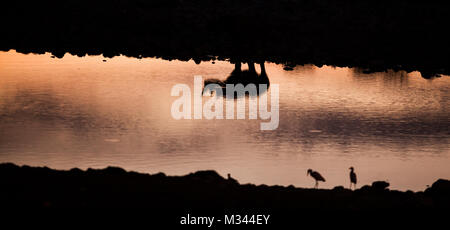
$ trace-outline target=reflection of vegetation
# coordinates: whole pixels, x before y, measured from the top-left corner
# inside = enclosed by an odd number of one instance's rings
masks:
[[[149,1],[133,0],[104,1],[70,0],[62,2],[54,0],[42,0],[27,4],[20,1],[7,1],[2,7],[8,10],[0,14],[0,24],[5,32],[0,38],[3,49],[14,48],[22,52],[51,52],[57,57],[62,57],[66,51],[81,56],[88,54],[103,54],[106,58],[121,54],[136,57],[159,57],[184,60],[194,59],[198,62],[217,58],[222,59],[243,58],[257,62],[261,58],[273,62],[285,64],[288,71],[298,64],[330,65],[368,68],[374,71],[383,71],[387,69],[412,71],[419,70],[426,79],[443,73],[449,76],[449,35],[440,32],[450,27],[450,22],[447,17],[450,3],[436,3],[424,0],[414,1],[405,0],[391,1],[386,0],[370,1],[349,0],[345,1],[324,0],[320,1],[300,0],[255,0],[251,1],[231,0],[153,0]],[[53,47],[45,49],[29,49],[25,47]],[[22,18],[14,24],[10,23],[13,18]]]
[[[441,75],[435,72],[428,70],[422,70],[421,72],[421,76],[426,79],[432,79],[441,77]]]
[[[381,80],[384,84],[386,88],[393,88],[398,91],[398,87],[404,86],[408,85],[408,73],[405,71],[395,71],[389,70],[385,72],[370,72],[364,69],[358,68],[353,68],[351,69],[352,73],[352,77],[353,76],[355,80],[362,81],[376,81],[377,79]]]
[[[421,69],[420,72],[422,78],[431,80],[433,79],[442,77],[442,75],[429,69]],[[380,73],[380,71],[364,68],[354,67],[356,68],[352,68],[353,72],[355,76],[364,76],[364,75]],[[403,70],[391,71],[393,70],[385,70],[383,75],[388,77],[391,78],[399,77],[406,78],[407,76],[406,77],[407,72]]]

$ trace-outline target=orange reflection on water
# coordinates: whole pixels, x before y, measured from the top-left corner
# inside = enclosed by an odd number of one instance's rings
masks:
[[[44,165],[56,168],[121,166],[126,169],[154,173],[161,171],[178,175],[202,169],[214,169],[223,175],[230,173],[241,182],[290,185],[312,187],[315,183],[305,175],[308,168],[318,170],[328,181],[321,186],[329,188],[339,185],[348,186],[348,167],[355,166],[361,184],[368,184],[375,180],[390,180],[392,188],[422,190],[438,178],[450,178],[449,134],[450,82],[447,76],[430,81],[421,78],[419,73],[395,72],[364,74],[357,69],[307,66],[296,68],[292,71],[284,71],[281,66],[271,63],[265,64],[271,83],[280,85],[280,127],[274,131],[259,131],[259,120],[173,120],[170,111],[171,104],[176,98],[170,96],[171,86],[182,83],[192,86],[194,75],[201,75],[205,78],[225,79],[234,68],[230,63],[219,61],[215,64],[173,61],[119,57],[108,59],[98,56],[80,58],[68,55],[61,59],[50,58],[51,54],[39,55],[25,55],[12,52],[0,52],[0,161],[34,165]]]

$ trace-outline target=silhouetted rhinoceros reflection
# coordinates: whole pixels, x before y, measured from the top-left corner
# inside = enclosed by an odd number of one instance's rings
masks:
[[[208,87],[213,91],[217,90],[217,87],[220,87],[222,91],[222,95],[225,97],[227,96],[226,91],[226,84],[236,86],[241,83],[247,89],[247,85],[253,84],[256,89],[256,96],[266,92],[270,85],[269,79],[266,72],[264,61],[260,65],[261,71],[259,75],[256,71],[254,62],[247,62],[248,66],[248,70],[241,70],[241,62],[235,62],[235,68],[227,78],[227,79],[223,81],[218,79],[206,79],[204,82],[204,87],[205,87],[211,84],[215,84],[215,87]],[[244,94],[239,94],[235,92],[231,95],[228,96],[236,98],[246,95],[250,94],[246,90]]]

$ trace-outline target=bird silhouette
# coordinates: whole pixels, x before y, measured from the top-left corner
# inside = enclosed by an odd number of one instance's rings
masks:
[[[236,179],[232,178],[230,172],[229,174],[228,172],[227,177],[228,182],[233,183],[238,183],[238,181]]]
[[[325,182],[325,179],[319,172],[315,171],[311,170],[313,169],[308,169],[307,171],[307,175],[309,175],[314,178],[316,183],[315,182],[315,186],[314,188],[318,189],[318,182],[321,181]]]
[[[350,190],[352,187],[352,185],[354,185],[354,189],[356,189],[357,179],[356,173],[354,172],[354,168],[352,167],[348,168],[350,169],[350,175],[349,173],[350,179]]]

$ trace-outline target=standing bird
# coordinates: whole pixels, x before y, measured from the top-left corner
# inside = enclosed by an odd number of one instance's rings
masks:
[[[227,177],[228,182],[232,183],[236,183],[235,184],[239,182],[235,179],[233,177],[232,179],[230,172],[229,174],[228,172]]]
[[[308,175],[312,175],[310,176],[314,178],[316,183],[315,182],[315,187],[317,190],[318,186],[318,182],[321,181],[325,182],[325,179],[319,172],[315,171],[311,170],[313,169],[308,169],[307,174]]]
[[[352,188],[352,184],[354,185],[354,189],[356,189],[357,179],[356,173],[354,172],[354,168],[352,167],[348,168],[350,169],[350,175],[349,173],[350,179],[350,189]]]

